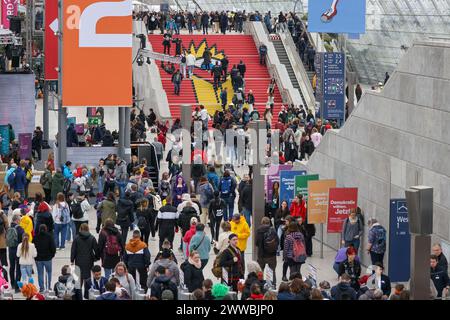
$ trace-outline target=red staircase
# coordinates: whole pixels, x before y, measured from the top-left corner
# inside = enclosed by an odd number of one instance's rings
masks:
[[[181,38],[183,48],[188,50],[192,41],[197,49],[205,39],[209,48],[216,46],[216,53],[224,52],[227,56],[229,60],[229,64],[228,71],[230,71],[234,64],[238,64],[241,60],[246,64],[245,83],[245,94],[252,90],[255,97],[255,107],[262,117],[264,112],[268,96],[267,91],[270,81],[270,76],[266,67],[259,64],[259,55],[255,43],[250,35],[179,35],[174,37]],[[194,108],[199,104],[193,84],[189,79],[182,81],[180,96],[174,95],[173,85],[171,82],[171,75],[166,73],[160,66],[158,61],[162,80],[163,87],[167,94],[169,105],[173,118],[180,118],[180,110],[179,106],[183,104],[191,104]],[[155,52],[163,53],[162,35],[149,35],[149,40]],[[274,93],[274,99],[275,103],[273,113],[273,123],[277,122],[278,116],[282,102],[281,96],[277,87]],[[199,77],[213,81],[211,74],[203,70],[196,68],[193,74]],[[175,51],[175,44],[171,45],[171,54],[173,55]]]

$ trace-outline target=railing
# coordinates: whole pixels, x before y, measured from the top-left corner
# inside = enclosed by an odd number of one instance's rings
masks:
[[[260,21],[258,22],[252,22],[248,21],[244,23],[244,33],[252,36],[256,46],[259,48],[260,45],[264,43],[267,47],[266,63],[270,75],[275,81],[280,92],[284,104],[290,104],[299,105],[303,104],[299,91],[293,87],[286,68],[279,60],[273,43],[269,41],[266,31],[264,29],[264,23]]]
[[[290,62],[295,74],[297,81],[298,82],[305,101],[306,106],[308,109],[315,110],[315,98],[313,88],[307,73],[305,69],[302,61],[297,51],[296,46],[290,33],[288,29],[284,32],[279,32],[282,41],[284,46]]]

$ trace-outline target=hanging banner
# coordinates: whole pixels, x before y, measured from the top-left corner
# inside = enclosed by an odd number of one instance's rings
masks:
[[[328,217],[327,222],[327,233],[341,233],[343,224],[345,220],[348,216],[352,209],[357,209],[358,188],[330,188],[329,191]]]
[[[411,239],[409,229],[409,225],[407,205],[406,199],[390,199],[390,215],[389,236],[388,240],[389,248],[389,264],[388,275],[392,282],[407,282],[410,278],[410,265]]]
[[[280,171],[280,203],[287,200],[289,207],[291,203],[295,196],[294,192],[295,186],[295,177],[301,175],[306,175],[306,171],[291,170],[286,171],[282,170],[284,171]]]
[[[323,53],[322,61],[323,65],[321,69],[322,73],[323,84],[322,89],[323,89],[322,114],[324,119],[344,119],[345,113],[345,53],[334,52],[332,53]]]
[[[63,106],[68,107],[103,106],[132,106],[132,101],[132,15],[132,0],[119,1],[115,0],[106,1],[90,0],[63,0],[63,64],[62,68]]]
[[[308,206],[307,219],[309,224],[313,224],[326,223],[327,219],[329,196],[329,188],[336,188],[336,180],[332,179],[333,180],[328,180],[308,181],[308,200],[307,204]]]
[[[366,0],[310,0],[308,3],[308,28],[309,32],[342,33],[365,34]]]
[[[292,165],[288,165],[285,164],[281,165],[272,165],[268,167],[268,169],[266,179],[266,193],[267,195],[266,202],[269,203],[272,201],[273,190],[273,186],[274,182],[280,182],[280,171],[284,170],[288,170],[292,169]]]
[[[45,80],[58,80],[58,73],[56,69],[58,66],[58,38],[55,34],[58,30],[58,1],[54,0],[45,0],[45,45],[44,49],[45,57]]]
[[[19,155],[20,159],[22,159],[31,158],[32,146],[32,134],[30,133],[21,133],[18,135],[19,141]]]
[[[9,126],[7,125],[0,125],[0,153],[1,155],[5,155],[9,154],[10,139],[9,130]]]
[[[301,193],[303,196],[303,198],[306,202],[308,199],[308,181],[310,181],[319,180],[319,176],[318,174],[314,174],[312,175],[308,175],[296,176],[295,179],[295,194]]]
[[[17,16],[18,12],[18,10],[19,0],[1,0],[1,17],[2,19],[0,24],[3,25],[4,30],[5,29],[9,29],[10,27],[10,21],[7,16]]]

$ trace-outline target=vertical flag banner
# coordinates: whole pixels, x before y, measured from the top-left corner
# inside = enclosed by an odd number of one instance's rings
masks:
[[[327,228],[327,233],[341,233],[344,220],[347,218],[351,210],[357,208],[358,188],[330,188],[329,191],[328,217]]]
[[[303,195],[303,199],[307,202],[308,196],[308,181],[310,181],[319,180],[319,176],[318,174],[315,174],[311,175],[295,176],[295,194],[301,193]]]
[[[292,165],[287,165],[283,164],[285,165],[272,165],[268,167],[267,177],[266,182],[266,190],[267,198],[265,202],[270,203],[272,199],[273,187],[274,182],[280,182],[280,171],[285,170],[290,170],[292,167]]]
[[[45,0],[45,46],[44,50],[45,56],[45,80],[58,80],[58,73],[56,69],[58,66],[58,38],[55,34],[58,30],[58,0]]]
[[[357,34],[364,34],[365,30],[366,0],[310,0],[308,3],[308,30],[312,32],[348,33]]]
[[[333,179],[329,180],[308,181],[308,200],[307,204],[308,206],[307,219],[309,224],[318,224],[327,222],[327,218],[329,197],[329,188],[336,188],[336,180]]]
[[[8,18],[6,17],[11,16],[17,16],[18,12],[18,10],[19,0],[1,0],[1,23],[5,29],[9,29],[10,27],[10,22]]]
[[[389,248],[389,265],[388,274],[392,282],[405,282],[410,280],[410,273],[411,239],[409,229],[408,211],[406,199],[390,199],[390,215],[389,236],[388,240]]]
[[[18,135],[19,141],[19,157],[22,159],[30,158],[31,157],[32,147],[32,134],[30,133],[21,133]]]
[[[9,153],[10,137],[9,133],[9,129],[8,125],[0,125],[0,154],[2,155],[6,155]]]
[[[112,0],[108,1],[88,0],[63,0],[63,37],[62,68],[63,106],[67,107],[104,106],[132,106],[132,101],[132,4],[132,0]]]
[[[322,89],[322,116],[326,119],[344,119],[345,113],[345,60],[346,58],[344,53],[336,52],[331,53],[323,53],[323,57],[322,62],[323,64],[321,69],[322,73],[321,77],[323,82]]]
[[[289,206],[295,196],[294,192],[295,186],[295,177],[301,175],[306,175],[306,171],[296,171],[298,170],[292,171],[286,171],[282,170],[284,171],[280,171],[280,203],[283,201],[287,201]]]

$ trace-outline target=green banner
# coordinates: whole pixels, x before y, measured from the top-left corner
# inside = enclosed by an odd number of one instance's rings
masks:
[[[100,125],[100,118],[98,117],[88,117],[88,125]]]
[[[313,175],[309,175],[297,176],[295,178],[295,194],[296,196],[300,192],[303,196],[303,200],[307,201],[308,197],[308,181],[315,180],[319,180],[319,175],[317,174],[311,174]]]

